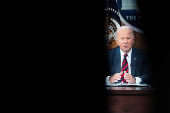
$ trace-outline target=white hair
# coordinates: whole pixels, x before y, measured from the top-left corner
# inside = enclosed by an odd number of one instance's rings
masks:
[[[118,30],[115,32],[115,36],[117,39],[117,33],[119,30],[126,29],[131,29],[133,37],[134,35],[132,28],[129,26],[122,26],[116,29]]]

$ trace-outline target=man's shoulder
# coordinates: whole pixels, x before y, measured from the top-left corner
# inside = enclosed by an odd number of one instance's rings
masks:
[[[132,47],[132,50],[143,53],[145,53],[145,51],[134,47]]]
[[[120,47],[118,45],[116,48],[108,50],[111,52],[117,52],[115,51],[119,50]]]
[[[107,56],[110,57],[114,57],[114,55],[119,49],[120,51],[119,47],[120,48],[119,46],[113,49],[111,49],[107,52]]]
[[[139,56],[147,56],[148,53],[146,51],[136,48],[132,47],[132,51],[133,51]]]

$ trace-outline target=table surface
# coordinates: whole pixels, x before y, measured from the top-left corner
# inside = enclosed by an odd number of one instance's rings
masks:
[[[151,87],[106,87],[106,90],[107,94],[154,94],[155,92],[155,88]]]
[[[107,113],[155,113],[155,94],[156,94],[155,91],[156,91],[155,88],[151,87],[117,87],[107,87],[106,85],[107,100],[106,98],[107,106]]]

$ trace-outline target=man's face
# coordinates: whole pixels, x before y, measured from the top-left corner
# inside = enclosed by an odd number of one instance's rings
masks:
[[[121,50],[125,53],[128,53],[132,47],[132,46],[134,43],[134,36],[132,34],[131,29],[122,29],[117,32],[117,36],[116,41],[118,45],[119,45]]]

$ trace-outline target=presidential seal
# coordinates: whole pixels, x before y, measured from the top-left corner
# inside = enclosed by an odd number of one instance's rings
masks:
[[[116,40],[116,38],[115,34],[117,30],[117,28],[121,27],[120,26],[120,23],[119,14],[117,10],[115,9],[113,8],[115,7],[109,7],[105,9],[105,11],[109,11],[110,13],[110,15],[106,17],[105,24],[105,35],[106,45],[109,51],[109,49],[112,49],[118,46],[115,40]]]

